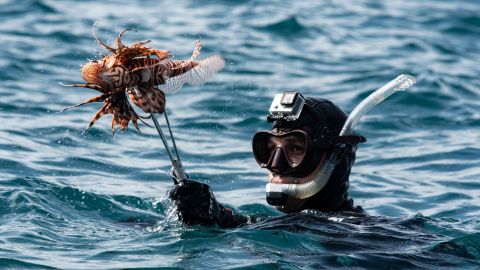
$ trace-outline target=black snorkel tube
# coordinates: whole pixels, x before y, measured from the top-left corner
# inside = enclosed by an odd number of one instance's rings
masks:
[[[301,184],[284,184],[268,183],[266,186],[266,192],[267,202],[272,205],[281,205],[285,204],[288,198],[304,199],[312,196],[319,192],[327,183],[337,163],[340,154],[346,145],[338,145],[332,153],[327,156],[325,161],[318,173],[310,179],[307,183]],[[358,105],[354,109],[350,114],[338,136],[345,136],[354,135],[354,128],[362,117],[372,108],[396,92],[405,90],[414,84],[416,81],[414,77],[410,75],[402,74],[397,77],[393,80],[384,85],[371,94]]]
[[[175,154],[174,156],[166,138],[156,118],[155,114],[151,114],[152,119],[159,135],[164,145],[168,155],[172,164],[172,168],[173,178],[174,184],[178,184],[181,183],[188,178],[188,177],[182,164],[176,145],[175,141],[167,115],[165,110],[164,115],[169,132]]]

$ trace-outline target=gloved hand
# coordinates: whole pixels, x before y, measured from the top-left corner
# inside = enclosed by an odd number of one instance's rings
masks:
[[[169,194],[169,196],[176,206],[181,221],[188,225],[202,225],[206,226],[217,225],[225,228],[230,227],[234,227],[247,222],[247,218],[245,217],[233,214],[231,209],[223,207],[215,198],[210,187],[206,184],[191,180],[184,180],[179,184],[175,185]]]

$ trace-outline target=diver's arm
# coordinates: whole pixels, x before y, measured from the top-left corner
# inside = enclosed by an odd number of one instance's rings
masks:
[[[201,225],[208,226],[217,225],[223,228],[232,228],[241,226],[247,224],[248,220],[248,217],[233,212],[231,208],[226,208],[218,202],[212,192],[210,187],[206,184],[191,180],[186,180],[181,183],[173,187],[169,194],[169,196],[176,206],[180,220],[187,225]]]

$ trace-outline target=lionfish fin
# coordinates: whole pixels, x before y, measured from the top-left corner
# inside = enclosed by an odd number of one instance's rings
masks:
[[[171,53],[170,51],[158,50],[148,50],[147,52],[142,55],[142,56],[146,56],[148,59],[151,55],[155,55],[159,61],[151,65],[148,65],[137,67],[131,70],[127,71],[127,73],[133,73],[142,70],[146,69],[150,69],[156,66],[161,65],[165,63],[164,60],[165,60],[172,57]]]
[[[159,88],[163,91],[168,94],[172,94],[178,92],[182,88],[185,83],[192,85],[202,85],[216,73],[224,67],[225,63],[223,58],[217,55],[215,55],[194,63],[198,63],[193,68],[186,72],[177,76],[169,78],[163,85],[159,85]],[[181,68],[179,67],[174,69]],[[187,62],[193,63],[189,61]]]
[[[170,51],[160,50],[150,50],[150,55],[155,55],[158,59],[158,60],[162,61],[166,59],[168,59],[172,57],[172,55]]]
[[[93,126],[96,121],[101,117],[107,113],[108,105],[109,107],[110,103],[105,103],[97,112],[91,120],[89,124],[86,129],[88,129]]]
[[[196,59],[200,54],[201,53],[202,45],[200,40],[197,40],[194,45],[194,52],[193,50],[192,55],[190,59],[192,61]]]
[[[130,73],[133,73],[141,70],[148,69],[152,68],[161,64],[162,64],[162,62],[158,62],[152,65],[148,65],[139,67],[137,67],[129,71],[126,72]]]
[[[133,103],[147,113],[163,113],[165,109],[165,94],[159,89],[153,86],[148,88],[138,86],[132,87],[127,88],[128,95]]]
[[[67,87],[82,87],[91,89],[96,90],[100,92],[104,93],[107,91],[104,89],[100,86],[93,84],[85,83],[87,84],[69,84],[71,85],[64,84],[61,82],[60,81],[60,85]]]
[[[139,41],[133,44],[132,45],[131,47],[133,48],[138,47],[142,47],[147,44],[151,42],[151,40],[145,40],[143,41]]]
[[[112,119],[111,127],[112,129],[112,134],[114,137],[115,133],[115,129],[116,123],[115,116],[113,116]]]
[[[130,28],[126,28],[128,29],[125,29],[119,33],[117,37],[116,42],[117,49],[119,49],[125,47],[125,45],[121,42],[121,38],[124,33],[128,31],[135,31],[137,30]]]
[[[105,94],[87,100],[78,104],[73,105],[62,109],[59,111],[58,111],[59,113],[74,108],[90,103],[95,102],[100,102],[105,100],[108,96],[109,95]]]
[[[182,61],[182,64],[171,69],[177,71],[184,69],[186,69],[188,70],[192,68],[198,64],[195,60],[201,53],[202,45],[200,40],[196,40],[194,44],[194,49],[191,56],[189,60],[185,61]],[[190,68],[188,67],[190,64]],[[180,71],[180,72],[184,73],[181,71]]]
[[[139,128],[138,124],[137,119],[132,119],[132,122],[134,126],[139,133],[142,133]]]

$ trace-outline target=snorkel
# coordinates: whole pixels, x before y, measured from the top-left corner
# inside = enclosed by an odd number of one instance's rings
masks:
[[[336,165],[341,154],[346,148],[346,144],[340,144],[336,146],[333,152],[328,155],[318,172],[309,182],[302,184],[288,184],[268,183],[266,186],[266,196],[268,204],[279,206],[284,205],[288,198],[304,199],[312,196],[319,192],[327,183]],[[396,92],[405,90],[411,86],[416,82],[414,77],[410,75],[402,74],[373,92],[358,105],[354,109],[348,117],[338,136],[345,136],[354,135],[354,129],[364,115],[372,108]]]

